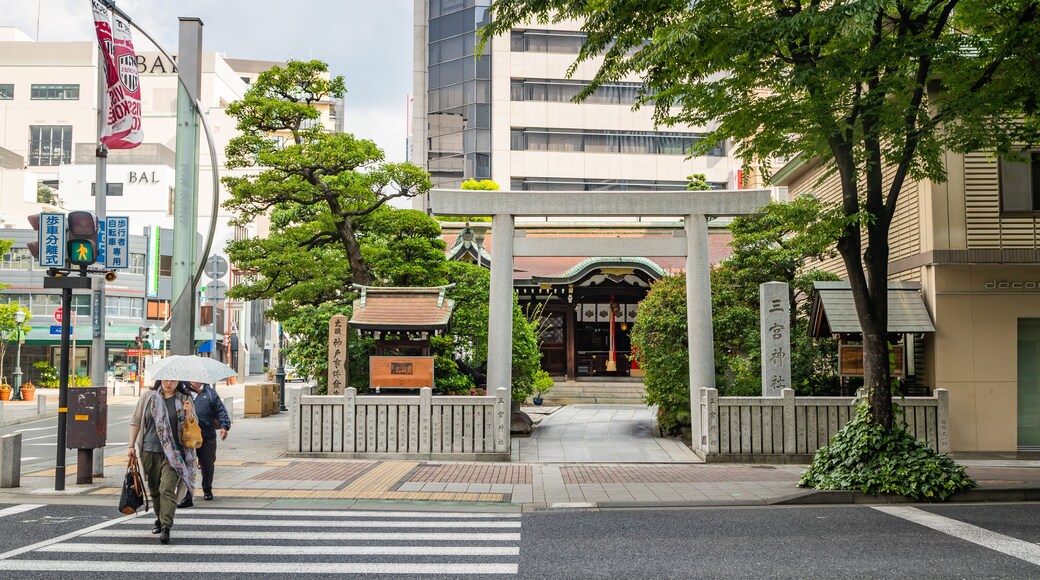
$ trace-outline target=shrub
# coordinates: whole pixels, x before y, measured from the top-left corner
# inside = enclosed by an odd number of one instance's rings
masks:
[[[32,365],[39,371],[38,385],[42,387],[49,388],[53,388],[57,387],[59,383],[58,378],[58,370],[47,361],[38,361]]]
[[[936,452],[898,427],[886,429],[882,426],[869,423],[867,419],[868,406],[864,404],[857,409],[856,416],[832,438],[829,445],[818,449],[810,466],[802,475],[798,486],[835,490],[855,490],[874,495],[885,493],[897,494],[919,500],[944,500],[961,491],[975,487],[975,482],[966,475],[964,467],[955,463],[948,455]]]
[[[550,391],[556,383],[554,381],[547,371],[539,370],[535,375],[533,390],[535,397],[539,398]]]
[[[644,371],[645,403],[658,406],[658,421],[662,429],[671,433],[677,432],[682,426],[690,424],[689,371],[687,339],[685,277],[678,275],[664,278],[654,283],[646,298],[640,303],[638,316],[631,333],[632,344],[638,352],[637,359],[640,366]]]

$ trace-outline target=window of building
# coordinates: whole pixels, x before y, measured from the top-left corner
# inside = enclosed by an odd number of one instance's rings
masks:
[[[679,191],[686,190],[687,181],[645,180],[589,180],[577,178],[533,177],[521,178],[515,177],[511,179],[511,191]],[[727,184],[723,182],[708,182],[713,189],[724,189]]]
[[[145,262],[146,264],[145,254],[141,253],[130,253],[129,258],[129,265],[128,263],[127,273],[142,275],[145,273]]]
[[[12,100],[14,97],[14,84],[0,84],[0,100]]]
[[[511,35],[511,51],[516,52],[531,52],[573,54],[579,53],[587,37],[585,33],[574,31],[544,30],[512,30]]]
[[[30,98],[33,100],[78,100],[80,88],[78,84],[31,84]]]
[[[30,125],[29,166],[56,166],[71,163],[72,141],[72,126],[62,125]]]
[[[0,269],[7,270],[31,270],[33,261],[32,255],[27,248],[12,248],[0,258]]]
[[[510,87],[510,97],[512,101],[571,102],[583,90],[589,85],[589,81],[546,79],[512,79]],[[642,83],[610,83],[599,87],[582,102],[589,104],[615,104],[634,105],[644,86]]]
[[[1032,152],[1027,161],[1010,161],[1004,158],[1000,158],[1000,188],[1001,210],[1008,213],[1035,212],[1040,211],[1040,152]]]
[[[0,304],[17,304],[25,308],[30,308],[31,301],[29,294],[0,294]]]
[[[165,300],[147,300],[147,310],[146,315],[149,320],[165,320],[169,318],[170,314],[170,302]]]
[[[52,317],[55,311],[62,306],[62,299],[60,294],[34,294],[31,298],[30,310],[33,316]],[[72,305],[79,324],[89,324],[91,312],[90,296],[85,294],[81,295],[72,295]]]
[[[168,255],[160,255],[159,260],[159,277],[172,277],[172,256]]]
[[[111,317],[140,319],[144,317],[144,298],[116,296],[110,296],[106,298],[106,316]]]
[[[511,149],[515,151],[550,151],[674,155],[690,155],[703,137],[695,133],[622,131],[583,130],[575,129],[514,128],[510,134]],[[725,156],[725,146],[717,145],[707,152],[707,156]]]
[[[107,197],[123,196],[123,183],[107,182]],[[96,182],[91,182],[91,196],[96,196]]]

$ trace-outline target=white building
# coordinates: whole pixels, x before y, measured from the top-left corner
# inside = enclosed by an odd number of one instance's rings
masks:
[[[691,146],[706,130],[702,127],[673,127],[654,129],[651,106],[633,112],[634,99],[641,85],[638,77],[601,87],[581,105],[570,101],[593,77],[601,62],[595,59],[579,66],[571,79],[567,73],[585,38],[578,23],[535,24],[492,39],[484,55],[475,60],[476,31],[486,20],[490,0],[414,0],[414,132],[412,159],[430,170],[435,187],[457,187],[465,178],[490,179],[513,191],[638,190],[685,189],[688,175],[701,172],[717,188],[737,188],[739,163],[730,156],[732,143],[715,149],[710,155],[686,159]]]
[[[56,205],[67,210],[94,209],[95,158],[98,100],[98,52],[96,42],[37,42],[14,28],[0,26],[0,210],[1,228],[28,228],[26,217],[41,211],[36,188],[46,185],[57,193]],[[107,214],[129,216],[132,233],[141,234],[146,226],[173,227],[172,211],[174,186],[177,80],[175,64],[159,54],[146,52],[137,55],[141,87],[144,143],[135,149],[109,151],[107,174]],[[235,120],[225,114],[226,105],[242,97],[259,73],[280,62],[227,59],[216,53],[203,53],[201,102],[215,139],[220,177],[234,174],[224,167],[224,150],[229,140],[236,135]],[[212,163],[204,135],[199,144],[199,232],[206,233],[213,218],[218,222],[212,253],[221,254],[228,240],[267,234],[266,220],[239,229],[230,225],[232,214],[221,207],[213,217]],[[263,315],[259,304],[233,308],[231,324],[224,319],[222,303],[216,315],[220,340],[229,326],[237,328],[249,357],[243,357],[243,372],[260,372],[270,354],[270,325],[261,325],[258,333],[255,319]],[[213,335],[208,325],[199,334],[200,341]],[[334,114],[330,107],[322,121],[328,123]],[[221,184],[221,200],[228,198]],[[168,270],[155,264],[165,276]],[[223,280],[231,286],[235,279]]]

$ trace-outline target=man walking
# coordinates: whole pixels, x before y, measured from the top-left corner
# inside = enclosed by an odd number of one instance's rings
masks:
[[[193,399],[196,413],[203,438],[202,446],[196,451],[202,473],[202,487],[205,500],[213,500],[212,487],[216,457],[217,435],[224,441],[231,426],[231,420],[223,403],[212,386],[197,382],[186,382],[182,384],[188,393]],[[177,507],[182,508],[193,506],[193,497],[189,494]]]

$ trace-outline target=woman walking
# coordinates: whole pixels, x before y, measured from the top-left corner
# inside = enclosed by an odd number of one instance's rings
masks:
[[[140,398],[130,422],[130,438],[129,457],[132,461],[137,459],[136,445],[140,445],[142,468],[147,480],[157,519],[151,533],[160,534],[159,543],[168,544],[178,500],[192,493],[197,460],[194,449],[184,447],[181,442],[186,413],[194,413],[194,407],[190,397],[178,392],[178,381],[161,380]]]

